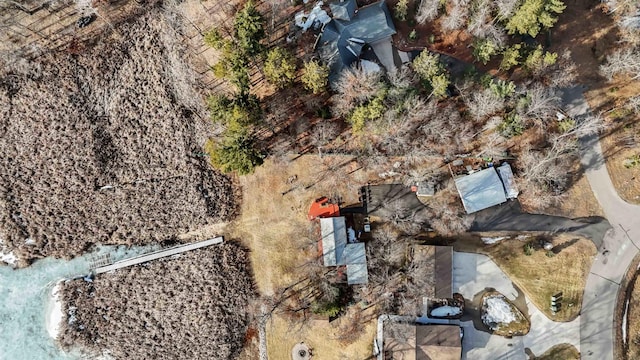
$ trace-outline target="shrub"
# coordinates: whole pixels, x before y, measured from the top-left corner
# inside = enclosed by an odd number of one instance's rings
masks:
[[[548,67],[554,65],[556,62],[558,57],[557,53],[545,52],[540,44],[533,51],[528,54],[524,62],[524,66],[530,71],[534,72],[538,72],[543,70]]]
[[[279,88],[283,88],[292,83],[295,78],[296,68],[295,60],[291,53],[280,47],[275,47],[268,52],[264,67],[265,78],[272,84]]]
[[[205,33],[204,38],[204,43],[209,46],[215,49],[219,50],[223,48],[225,44],[225,42],[222,36],[218,30],[217,28],[214,28]]]
[[[384,105],[384,96],[378,96],[365,105],[360,105],[356,107],[349,118],[349,122],[352,126],[352,131],[355,133],[359,133],[365,128],[366,122],[371,120],[375,120],[383,116],[387,106]]]
[[[331,318],[335,317],[343,310],[338,304],[334,302],[320,301],[314,301],[311,305],[311,312],[318,315],[325,316]]]
[[[409,34],[408,36],[409,40],[413,41],[417,40],[418,36],[416,29],[413,29]]]
[[[534,250],[534,248],[532,244],[530,243],[528,243],[524,245],[523,250],[526,256],[530,256],[533,254]]]
[[[318,94],[324,92],[328,83],[329,68],[315,60],[311,60],[304,64],[303,72],[301,80],[305,88],[306,89],[313,92],[314,94]]]
[[[507,81],[500,79],[496,81],[492,80],[487,87],[496,95],[504,99],[509,96],[512,96],[515,92],[515,84],[511,81]]]

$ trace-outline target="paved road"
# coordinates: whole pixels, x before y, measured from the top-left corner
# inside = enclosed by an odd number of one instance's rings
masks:
[[[511,281],[503,271],[486,255],[454,252],[453,265],[453,290],[462,294],[466,299],[471,300],[487,288],[493,288],[501,293],[511,300],[522,305],[523,300],[532,325],[530,332],[526,335],[514,337],[510,339],[500,336],[492,335],[484,331],[478,330],[474,327],[473,321],[463,321],[459,324],[465,329],[465,335],[463,339],[463,359],[484,360],[525,360],[529,358],[525,351],[528,347],[535,355],[540,355],[556,344],[569,343],[579,348],[580,344],[579,330],[581,321],[579,317],[570,322],[554,322],[549,319],[521,292],[516,289]],[[465,311],[475,311],[473,308]]]
[[[640,244],[640,206],[628,204],[619,197],[612,183],[606,168],[598,136],[591,136],[581,140],[581,161],[592,190],[603,210],[613,229],[606,234],[599,254],[595,259],[587,279],[581,315],[580,346],[583,359],[606,360],[613,359],[614,335],[613,323],[616,300],[620,282],[627,270],[629,265],[638,253],[638,244]],[[563,100],[567,114],[575,119],[589,114],[589,107],[582,94],[583,87],[575,87],[564,91]]]

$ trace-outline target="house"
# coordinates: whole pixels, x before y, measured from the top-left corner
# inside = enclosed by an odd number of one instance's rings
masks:
[[[345,217],[333,217],[329,218],[321,218],[320,221],[322,238],[320,244],[324,266],[346,266],[347,280],[348,285],[364,284],[368,283],[368,273],[366,259],[366,252],[364,243],[355,242],[355,234],[349,235],[349,230],[354,231],[346,227]]]
[[[422,360],[457,360],[461,359],[461,334],[459,326],[453,325],[423,325],[403,323],[390,323],[384,325],[384,332],[383,359]]]
[[[517,198],[518,192],[510,165],[504,162],[501,167],[495,167],[491,166],[485,169],[474,172],[469,175],[455,179],[455,183],[463,203],[465,210],[469,214],[503,203],[510,199]]]
[[[437,299],[447,299],[452,298],[453,262],[453,247],[449,246],[419,245],[413,245],[413,262],[418,270],[422,275],[420,276],[426,283],[434,285],[424,288],[426,298]]]
[[[365,46],[388,40],[396,31],[388,8],[384,0],[369,5],[362,8],[358,8],[355,0],[343,0],[329,4],[333,19],[324,26],[317,45],[320,57],[329,65],[330,69],[329,79],[331,82],[337,79],[342,70],[349,67],[359,60]]]

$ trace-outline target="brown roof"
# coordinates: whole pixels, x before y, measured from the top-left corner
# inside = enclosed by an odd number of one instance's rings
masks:
[[[416,245],[414,248],[414,261],[427,260],[421,262],[421,273],[432,280],[427,282],[430,285],[424,289],[424,296],[430,298],[436,298],[440,299],[452,297],[452,262],[453,252],[452,247],[448,246]]]
[[[459,360],[461,357],[461,340],[459,327],[454,325],[417,325],[393,323],[385,326],[384,337],[384,353],[385,359],[402,360]]]
[[[435,298],[452,298],[452,265],[453,249],[449,246],[435,246]]]

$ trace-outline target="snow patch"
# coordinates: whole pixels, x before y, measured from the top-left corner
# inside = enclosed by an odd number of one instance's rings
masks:
[[[62,306],[62,302],[59,295],[60,287],[61,280],[56,283],[51,292],[50,295],[46,319],[46,327],[50,337],[54,339],[58,337],[63,316]]]
[[[454,316],[458,315],[462,313],[462,309],[458,307],[450,306],[443,306],[433,309],[431,312],[431,316],[438,317],[443,317]]]
[[[510,238],[506,236],[502,236],[504,237],[482,237],[481,239],[485,245],[488,245],[497,243],[501,241]]]
[[[516,316],[513,312],[509,304],[503,296],[492,296],[485,298],[484,303],[486,307],[486,311],[482,318],[483,322],[492,328],[492,324],[507,324],[516,321]]]

